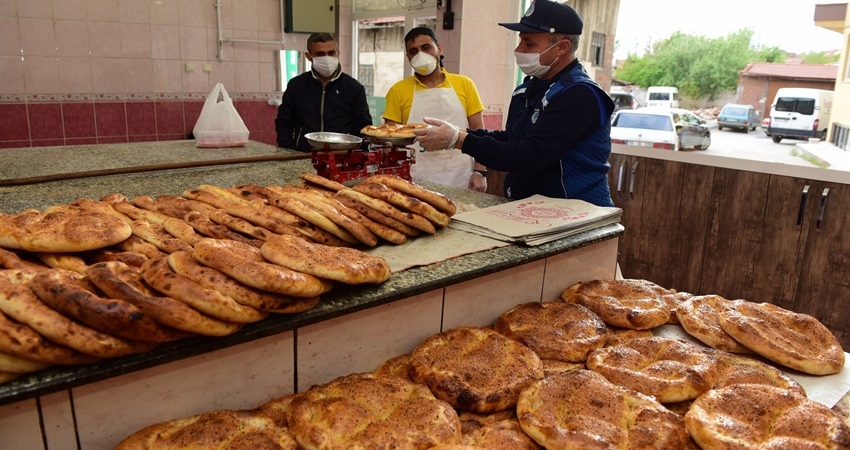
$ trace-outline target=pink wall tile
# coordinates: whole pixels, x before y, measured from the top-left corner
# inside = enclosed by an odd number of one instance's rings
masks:
[[[87,17],[91,20],[116,22],[120,20],[118,2],[111,0],[87,0]]]
[[[233,14],[233,30],[256,30],[258,26],[258,11],[257,0],[244,0],[239,2],[237,7],[234,7]]]
[[[164,93],[175,93],[182,92],[182,75],[183,65],[182,61],[176,60],[154,60],[154,86],[155,92]]]
[[[262,130],[262,117],[263,113],[262,109],[263,103],[256,101],[238,101],[234,102],[236,109],[249,131],[257,131]]]
[[[28,0],[26,1],[17,1],[17,13],[19,17],[28,17],[51,18],[53,14],[53,4],[52,0]]]
[[[276,71],[272,63],[261,63],[258,64],[260,79],[259,92],[272,92],[276,91]]]
[[[497,114],[483,114],[483,120],[485,128],[491,130],[499,130],[503,129],[502,122],[502,114],[501,113]]]
[[[192,60],[205,61],[207,58],[207,32],[206,28],[194,27],[181,27],[180,32],[180,44],[181,58],[185,60]]]
[[[215,26],[215,10],[207,0],[179,0],[179,22],[181,26],[198,27]]]
[[[120,57],[121,53],[121,41],[120,24],[116,22],[93,21],[89,20],[89,30],[91,50],[91,56],[96,57]]]
[[[123,57],[140,58],[151,58],[151,30],[149,24],[122,23],[120,27],[121,43],[121,53]]]
[[[182,73],[182,81],[183,91],[189,93],[208,93],[211,89],[209,85],[209,73],[202,71],[202,63],[198,63],[193,63],[194,67],[194,70],[190,72],[184,70]]]
[[[23,60],[23,72],[26,90],[30,94],[42,94],[61,93],[61,84],[59,76],[59,63],[56,57],[50,56],[32,56]]]
[[[93,103],[62,103],[64,129],[66,138],[91,137],[96,136],[94,109]]]
[[[87,56],[81,57],[68,57],[60,59],[61,68],[59,75],[62,93],[92,92],[92,63],[91,58]]]
[[[280,5],[278,1],[260,0],[257,5],[258,9],[258,27],[259,31],[277,32],[279,39],[279,34],[281,30],[280,17]]]
[[[61,104],[57,103],[30,103],[27,108],[29,120],[31,137],[33,140],[40,139],[64,139],[63,125]]]
[[[259,92],[259,63],[243,62],[236,62],[234,65],[234,87],[227,87],[228,91],[239,92]]]
[[[179,0],[163,0],[159,1],[151,2],[149,11],[150,21],[151,24],[171,25],[175,25],[179,24]]]
[[[20,57],[21,42],[18,25],[18,21],[13,17],[0,17],[0,56],[16,56]]]
[[[92,58],[91,62],[92,80],[92,91],[95,93],[124,93],[124,77],[115,75],[123,73],[124,66],[122,60],[117,58]]]
[[[150,17],[149,10],[151,6],[150,4],[155,2],[132,0],[119,0],[118,4],[119,8],[119,20],[123,23],[150,23]]]
[[[31,147],[31,143],[29,140],[23,141],[4,141],[0,140],[0,148],[26,148]]]
[[[122,59],[122,72],[124,75],[124,91],[128,93],[149,93],[154,92],[154,84],[153,61],[149,59]]]
[[[128,136],[114,136],[112,137],[97,137],[97,143],[100,144],[127,143],[128,141]]]
[[[152,102],[128,102],[125,104],[127,117],[128,133],[130,136],[139,135],[156,135],[156,119],[155,104]]]
[[[18,19],[19,23],[21,39],[21,46],[25,56],[31,55],[36,56],[51,56],[56,55],[56,38],[52,19],[33,18],[26,18],[22,17]]]
[[[278,114],[278,108],[272,105],[268,105],[266,101],[262,108],[262,123],[261,130],[275,130],[275,120]]]
[[[65,145],[91,145],[97,143],[97,139],[94,137],[90,137],[86,138],[65,138]]]
[[[26,106],[25,104],[0,104],[0,141],[17,141],[30,139]]]
[[[184,116],[187,134],[193,130],[196,123],[204,106],[204,102],[192,101],[194,102],[183,102]]]
[[[183,106],[182,102],[156,102],[156,111],[157,135],[183,134],[185,130],[184,125]]]
[[[25,94],[25,90],[23,66],[20,56],[10,56],[6,57],[0,56],[0,86],[2,86],[2,91],[7,94]]]
[[[180,29],[178,26],[164,25],[151,25],[151,47],[152,57],[156,59],[181,59],[180,52],[180,46],[174,44],[180,41]]]
[[[127,119],[125,109],[125,104],[122,102],[114,103],[95,103],[96,130],[98,138],[103,137],[108,137],[123,136],[126,140],[127,132]]]
[[[265,130],[263,131],[255,132],[251,132],[250,137],[251,140],[255,140],[271,145],[277,145],[277,133],[273,130],[271,131]]]
[[[63,57],[74,56],[88,56],[90,47],[89,30],[88,22],[81,20],[55,20],[56,39],[58,48],[58,54]]]
[[[86,0],[55,0],[53,6],[54,14],[54,18],[59,19],[80,19],[84,20],[87,18],[86,9]]]
[[[35,139],[31,141],[32,147],[44,147],[57,146],[61,146],[65,145],[65,139],[45,139],[35,140]]]

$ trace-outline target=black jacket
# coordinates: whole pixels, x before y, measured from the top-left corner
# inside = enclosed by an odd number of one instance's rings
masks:
[[[372,124],[372,118],[369,112],[364,88],[357,80],[342,72],[340,68],[337,74],[323,89],[322,82],[310,71],[301,74],[290,80],[283,95],[281,105],[275,122],[278,146],[308,153],[312,148],[303,137],[307,133],[318,131],[337,132],[358,135],[363,127]]]

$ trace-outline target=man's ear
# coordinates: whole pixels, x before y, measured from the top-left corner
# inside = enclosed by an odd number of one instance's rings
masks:
[[[443,55],[443,48],[441,44],[437,44],[438,53],[438,57],[439,56]]]
[[[305,54],[305,55],[308,61],[312,62],[312,57],[310,53],[308,52],[306,53]]]

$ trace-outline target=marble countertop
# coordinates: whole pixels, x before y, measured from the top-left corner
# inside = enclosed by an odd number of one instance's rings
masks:
[[[261,322],[250,324],[231,336],[216,338],[197,337],[163,345],[148,353],[109,360],[85,366],[52,368],[0,385],[0,404],[5,404],[85,384],[269,336],[469,280],[621,236],[624,229],[620,224],[613,224],[535,247],[511,245],[462,256],[426,266],[413,268],[396,273],[386,282],[376,286],[355,286],[337,285],[334,290],[324,295],[317,306],[303,313],[292,315],[272,315]],[[297,184],[303,171],[314,172],[309,160],[299,160],[242,164],[85,178],[0,188],[0,212],[13,213],[29,208],[41,209],[56,204],[68,203],[82,197],[99,198],[110,193],[119,192],[131,198],[138,195],[177,194],[201,184],[230,185],[249,183],[264,184]],[[440,191],[458,203],[486,207],[508,201],[501,197],[417,181],[426,187]],[[168,152],[167,145],[154,150]],[[269,148],[260,150],[271,152],[274,147],[257,144]]]

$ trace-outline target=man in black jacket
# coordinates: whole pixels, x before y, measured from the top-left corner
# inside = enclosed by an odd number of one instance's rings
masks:
[[[305,134],[318,131],[337,132],[357,135],[364,126],[373,124],[368,108],[364,87],[357,80],[342,72],[337,43],[331,35],[326,33],[315,33],[308,38],[306,58],[313,64],[311,70],[295,77],[288,84],[275,122],[278,146],[309,153],[311,147],[304,138]]]

